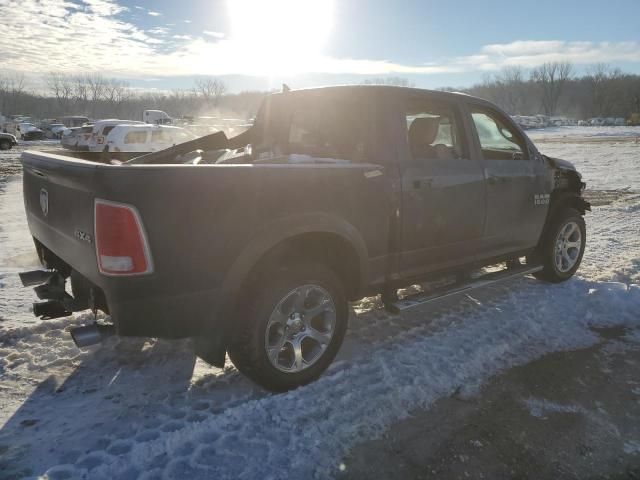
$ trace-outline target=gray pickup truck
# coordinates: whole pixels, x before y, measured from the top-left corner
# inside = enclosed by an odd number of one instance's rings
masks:
[[[86,309],[101,310],[110,315],[94,323],[71,330],[78,347],[96,343],[109,334],[171,338],[194,337],[196,353],[211,364],[223,366],[226,352],[239,370],[266,388],[279,392],[316,380],[337,354],[347,328],[348,302],[379,293],[387,309],[398,311],[476,287],[529,274],[546,281],[561,282],[575,274],[585,249],[585,211],[591,208],[581,195],[585,186],[572,164],[543,156],[504,112],[488,102],[467,95],[387,86],[344,86],[282,92],[266,97],[250,130],[229,140],[221,132],[131,160],[81,152],[66,155],[31,151],[23,153],[24,197],[29,226],[44,270],[21,273],[23,284],[33,286],[42,302],[34,304],[34,314],[46,320]],[[429,280],[433,287],[400,299],[397,289]]]

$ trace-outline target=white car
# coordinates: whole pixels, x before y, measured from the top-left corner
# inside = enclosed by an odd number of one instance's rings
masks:
[[[118,125],[146,125],[144,122],[129,120],[114,119],[98,120],[93,125],[91,137],[88,142],[88,151],[101,152],[106,149],[106,138],[114,127]]]
[[[88,144],[92,135],[93,125],[86,125],[81,127],[75,127],[65,130],[61,139],[61,143],[63,147],[68,149],[85,151],[88,150]]]
[[[196,139],[197,137],[184,129],[178,127],[159,125],[117,125],[112,129],[107,137],[105,151],[114,152],[153,152],[165,149],[175,145]]]

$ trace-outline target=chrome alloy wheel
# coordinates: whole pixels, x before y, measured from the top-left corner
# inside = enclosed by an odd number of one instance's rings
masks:
[[[334,333],[336,325],[336,309],[333,301],[328,291],[318,285],[308,284],[293,289],[280,300],[271,314],[267,326],[265,334],[265,348],[271,364],[280,371],[288,373],[297,373],[311,366],[320,359],[328,346]]]
[[[561,229],[556,239],[554,251],[554,257],[555,265],[559,272],[566,273],[574,267],[579,258],[582,245],[582,236],[580,228],[576,222],[567,222]]]

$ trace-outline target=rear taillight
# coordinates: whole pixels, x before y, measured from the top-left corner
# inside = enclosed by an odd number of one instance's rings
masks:
[[[151,273],[153,269],[151,254],[141,219],[135,207],[129,205],[95,199],[95,241],[98,266],[101,273],[109,275],[134,275]]]

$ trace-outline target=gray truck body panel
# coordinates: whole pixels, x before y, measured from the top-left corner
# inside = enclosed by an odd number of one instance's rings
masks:
[[[276,102],[285,94],[291,104],[310,96],[326,96],[329,102],[359,94],[370,103],[372,117],[362,120],[374,123],[373,152],[366,162],[291,164],[267,163],[194,165],[155,163],[204,145],[224,144],[231,148],[254,140],[252,130],[238,139],[223,140],[218,134],[123,164],[100,163],[42,152],[23,153],[25,204],[29,226],[37,242],[104,292],[110,313],[120,335],[183,337],[222,329],[239,297],[241,287],[254,266],[272,249],[290,238],[319,234],[347,245],[355,258],[357,286],[348,295],[354,299],[439,272],[485,264],[494,259],[518,256],[536,247],[549,211],[551,195],[563,178],[576,197],[580,196],[579,176],[574,169],[540,155],[528,138],[504,113],[489,103],[468,96],[412,89],[383,87],[333,87],[277,94],[267,101]],[[152,274],[132,277],[106,276],[98,272],[93,234],[95,198],[136,206],[145,227],[155,268]],[[414,99],[447,103],[459,116],[466,153],[462,159],[415,161],[409,154],[403,104]],[[468,110],[475,108],[490,109],[516,130],[526,146],[528,159],[512,160],[485,158]],[[39,205],[41,190],[47,190],[49,206],[46,216]]]

